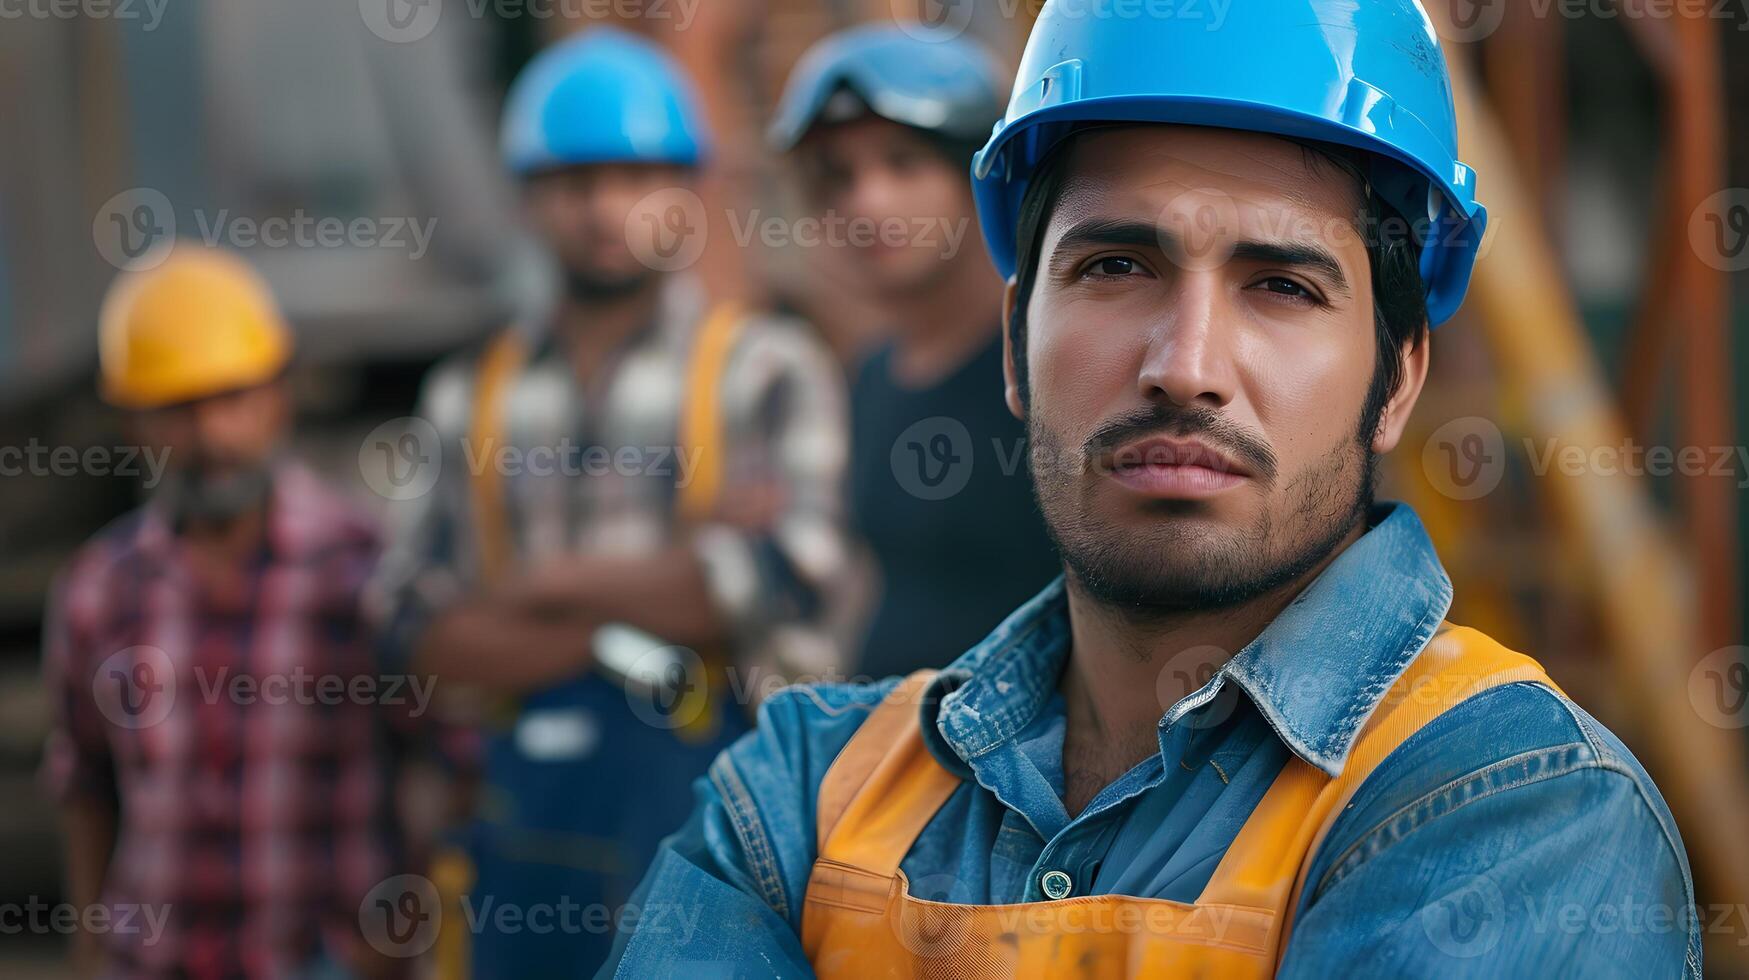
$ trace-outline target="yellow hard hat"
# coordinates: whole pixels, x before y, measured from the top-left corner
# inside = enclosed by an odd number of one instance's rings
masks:
[[[227,252],[185,243],[176,244],[160,264],[142,271],[122,273],[106,296],[100,318],[99,355],[103,397],[113,404],[128,408],[163,407],[265,382],[277,376],[291,356],[290,331],[263,278],[239,258]]]

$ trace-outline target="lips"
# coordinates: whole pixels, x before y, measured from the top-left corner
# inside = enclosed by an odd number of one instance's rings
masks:
[[[1199,440],[1155,436],[1129,443],[1101,457],[1100,461],[1106,469],[1114,471],[1150,467],[1195,467],[1247,478],[1252,475],[1245,467]]]
[[[1241,485],[1253,476],[1250,471],[1232,458],[1198,440],[1155,436],[1129,443],[1098,458],[1100,471],[1131,490],[1150,497],[1165,499],[1197,499],[1206,498]]]

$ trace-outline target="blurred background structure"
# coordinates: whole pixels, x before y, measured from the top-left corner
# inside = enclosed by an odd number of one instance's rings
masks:
[[[307,454],[369,501],[358,450],[366,432],[410,411],[420,377],[435,360],[542,303],[550,275],[517,228],[513,190],[496,160],[496,118],[509,78],[546,39],[611,21],[668,44],[699,79],[722,146],[706,195],[711,226],[701,271],[713,294],[802,313],[848,360],[875,326],[806,249],[742,245],[723,213],[789,215],[797,205],[763,148],[762,132],[794,58],[825,33],[867,19],[960,23],[1015,60],[1038,0],[362,0],[354,4],[134,0],[10,8],[0,38],[0,447],[112,446],[125,442],[93,391],[97,306],[116,269],[171,233],[235,246],[271,280],[300,336],[295,381]],[[1742,575],[1749,532],[1739,514],[1749,471],[1743,387],[1749,372],[1749,130],[1749,4],[1429,0],[1459,79],[1466,142],[1494,223],[1465,312],[1435,335],[1434,374],[1385,488],[1422,513],[1458,586],[1452,617],[1540,658],[1566,690],[1623,736],[1665,790],[1688,847],[1703,910],[1749,904],[1749,675]],[[137,500],[137,481],[121,475],[0,472],[0,882],[0,903],[59,894],[54,812],[32,785],[47,715],[38,675],[39,618],[51,574],[82,539]],[[61,976],[59,937],[8,937],[0,959],[4,976]],[[1749,976],[1749,915],[1707,932],[1709,974]],[[317,230],[327,218],[357,229],[332,240]]]

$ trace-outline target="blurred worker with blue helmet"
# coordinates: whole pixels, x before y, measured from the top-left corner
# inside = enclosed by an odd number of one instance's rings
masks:
[[[1002,381],[1001,286],[980,243],[967,233],[976,219],[968,172],[972,157],[1001,115],[1006,80],[996,57],[968,38],[933,41],[891,24],[860,26],[826,37],[805,54],[792,72],[769,135],[774,148],[787,153],[815,217],[845,223],[845,245],[812,257],[839,265],[837,279],[855,284],[881,315],[886,329],[877,347],[864,353],[852,386],[850,500],[854,524],[877,561],[881,589],[853,669],[861,676],[882,677],[949,662],[1057,574],[1058,562],[1037,512],[1027,471],[1020,463],[1025,430],[993,394]]]
[[[1431,328],[1458,312],[1485,230],[1473,172],[1458,160],[1453,91],[1433,25],[1417,0],[1290,0],[1230,5],[1219,23],[1158,7],[1047,0],[1038,14],[1005,116],[974,165],[983,229],[1006,284],[1006,403],[1028,425],[1030,470],[1065,573],[944,670],[874,685],[819,686],[765,702],[758,734],[725,752],[688,828],[666,843],[639,892],[644,901],[708,909],[688,939],[638,931],[614,950],[619,976],[663,975],[700,960],[783,975],[1009,977],[1700,976],[1699,929],[1685,849],[1657,788],[1622,743],[1564,695],[1537,662],[1447,618],[1454,588],[1412,509],[1373,499],[1378,458],[1398,448],[1428,372]],[[1602,909],[1657,909],[1667,928],[1602,926]],[[1547,909],[1583,910],[1597,928],[1549,928]]]
[[[435,487],[402,503],[401,529],[379,584],[379,607],[398,652],[416,671],[485,695],[483,784],[467,849],[473,867],[447,860],[432,875],[449,901],[439,955],[456,957],[455,933],[470,933],[474,977],[579,976],[600,964],[618,927],[640,915],[625,902],[661,837],[680,826],[690,807],[690,787],[720,748],[749,727],[752,701],[790,671],[822,672],[835,666],[849,564],[839,504],[846,437],[842,380],[836,363],[805,325],[710,302],[687,271],[700,253],[709,224],[693,188],[709,152],[706,128],[690,83],[659,46],[620,30],[600,27],[559,43],[533,60],[511,87],[503,123],[502,155],[520,185],[528,221],[562,272],[562,290],[550,316],[514,326],[436,370],[425,386],[417,422],[441,443],[444,463]],[[509,924],[493,908],[518,909]],[[551,913],[538,930],[533,909]]]

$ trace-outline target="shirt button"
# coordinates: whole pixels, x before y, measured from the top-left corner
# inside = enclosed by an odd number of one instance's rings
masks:
[[[1041,878],[1041,888],[1046,897],[1052,900],[1058,900],[1068,897],[1073,887],[1072,878],[1066,873],[1059,870],[1052,870],[1043,874]]]

